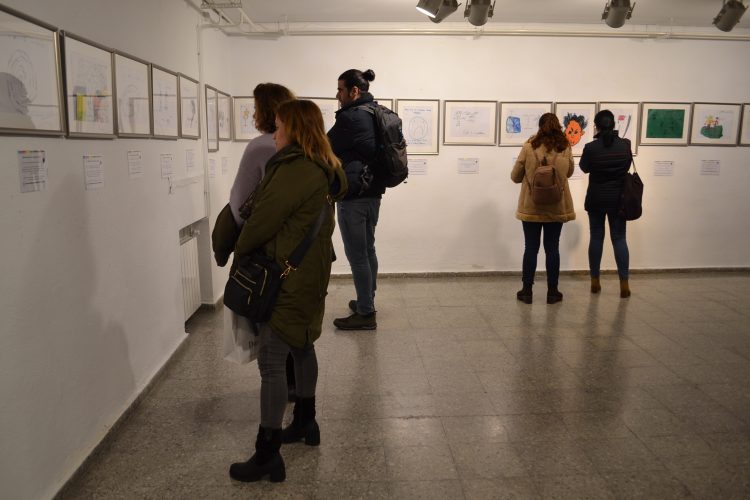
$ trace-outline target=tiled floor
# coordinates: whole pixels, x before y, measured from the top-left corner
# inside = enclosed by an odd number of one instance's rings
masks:
[[[354,290],[349,280],[332,280],[323,336],[317,344],[320,369],[318,396],[322,445],[317,448],[296,444],[281,448],[288,470],[285,484],[231,482],[227,472],[230,463],[250,456],[259,418],[257,363],[238,367],[221,359],[217,351],[222,329],[222,313],[200,313],[188,323],[189,343],[94,463],[68,488],[65,498],[449,498],[750,498],[750,273],[688,274],[636,274],[632,280],[633,297],[620,300],[616,276],[604,276],[601,295],[590,295],[586,278],[563,276],[564,302],[549,307],[543,301],[544,285],[532,306],[515,301],[518,278],[383,279],[378,292],[378,330],[374,332],[343,332],[332,330],[331,318],[345,314]]]

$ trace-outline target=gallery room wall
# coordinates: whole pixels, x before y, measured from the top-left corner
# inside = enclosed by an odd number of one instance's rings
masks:
[[[178,235],[180,228],[206,217],[203,140],[110,139],[104,140],[1,136],[0,147],[3,167],[0,171],[0,250],[2,269],[0,312],[0,428],[3,453],[0,462],[0,482],[4,498],[35,499],[53,496],[185,339]],[[3,0],[3,4],[70,32],[197,79],[199,75],[198,46],[200,15],[181,0],[85,1],[60,2],[31,0]],[[45,150],[50,178],[45,191],[19,193],[18,150]],[[189,148],[195,152],[195,182],[179,186],[161,177],[159,160],[162,153],[174,156],[174,180],[187,178],[185,159]],[[102,155],[104,162],[104,188],[94,191],[84,190],[83,155]],[[125,156],[129,150],[142,151],[144,176],[130,179]],[[215,65],[207,64],[205,76],[213,86],[229,79],[220,58]],[[226,52],[224,35],[206,33],[205,48],[217,56]]]
[[[377,97],[411,99],[585,102],[601,101],[750,102],[750,87],[738,83],[750,78],[750,52],[745,42],[544,37],[370,36],[290,37],[275,41],[241,39],[232,45],[237,58],[248,62],[234,67],[234,82],[276,81],[288,85],[300,96],[334,97],[338,75],[348,68],[373,69],[377,76],[370,89]],[[509,180],[510,170],[520,148],[480,146],[441,146],[437,156],[426,156],[428,175],[410,177],[408,183],[388,191],[383,199],[377,236],[381,272],[518,271],[521,266],[523,243],[521,225],[514,215],[520,187]],[[750,237],[735,224],[750,215],[742,193],[750,174],[750,148],[732,147],[640,147],[636,161],[645,185],[644,217],[627,227],[633,269],[749,266],[750,254],[744,250]],[[562,269],[587,270],[588,221],[583,207],[587,178],[570,181],[578,219],[564,226],[561,244]],[[479,158],[479,174],[458,175],[457,158]],[[653,177],[653,161],[674,160],[673,177]],[[721,160],[720,176],[700,176],[702,159]],[[333,273],[349,273],[345,258],[335,263]],[[615,268],[611,250],[605,251],[604,268]],[[343,256],[342,245],[337,241],[337,252]]]

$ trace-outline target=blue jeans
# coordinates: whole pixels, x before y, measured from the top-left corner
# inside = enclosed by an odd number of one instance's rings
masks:
[[[357,297],[357,313],[363,315],[369,314],[375,311],[374,301],[378,268],[378,263],[375,248],[375,228],[378,221],[380,202],[380,198],[360,198],[338,202],[338,221],[346,256],[350,264]]]
[[[525,286],[533,286],[537,262],[537,256],[540,246],[542,230],[544,234],[543,241],[545,251],[548,288],[556,288],[558,284],[560,263],[559,240],[563,222],[532,222],[522,221],[525,240],[525,249],[523,257],[522,280]]]
[[[605,217],[609,220],[610,236],[613,245],[616,263],[620,279],[628,279],[629,273],[629,252],[626,239],[626,221],[624,217],[616,212],[601,212],[589,211],[590,239],[588,253],[590,272],[591,277],[598,278],[600,274],[600,266],[603,250],[603,245],[605,234]]]

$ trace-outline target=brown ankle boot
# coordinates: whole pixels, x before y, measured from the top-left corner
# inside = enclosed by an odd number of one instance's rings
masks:
[[[591,280],[591,287],[590,289],[592,294],[600,293],[601,289],[600,280],[598,277],[592,277]]]
[[[630,297],[631,293],[629,286],[629,284],[628,279],[621,279],[620,282],[620,297],[622,298],[626,298]]]

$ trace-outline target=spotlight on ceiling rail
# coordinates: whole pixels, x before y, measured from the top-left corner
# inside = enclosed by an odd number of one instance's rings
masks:
[[[744,5],[741,0],[724,0],[722,8],[713,21],[713,24],[720,30],[726,32],[731,31],[740,20],[748,7]]]
[[[435,23],[439,23],[457,10],[460,4],[455,0],[443,0],[441,5],[437,13],[434,17],[430,17],[430,20]]]
[[[473,26],[483,26],[488,20],[488,18],[493,16],[495,3],[490,0],[468,0],[464,11],[464,15]]]
[[[602,20],[604,20],[607,25],[613,28],[621,28],[625,23],[625,21],[631,18],[633,10],[635,6],[635,2],[631,5],[630,0],[611,0],[606,3],[604,11],[602,14]]]
[[[416,9],[420,12],[426,15],[432,19],[436,17],[443,3],[443,0],[419,0]]]

